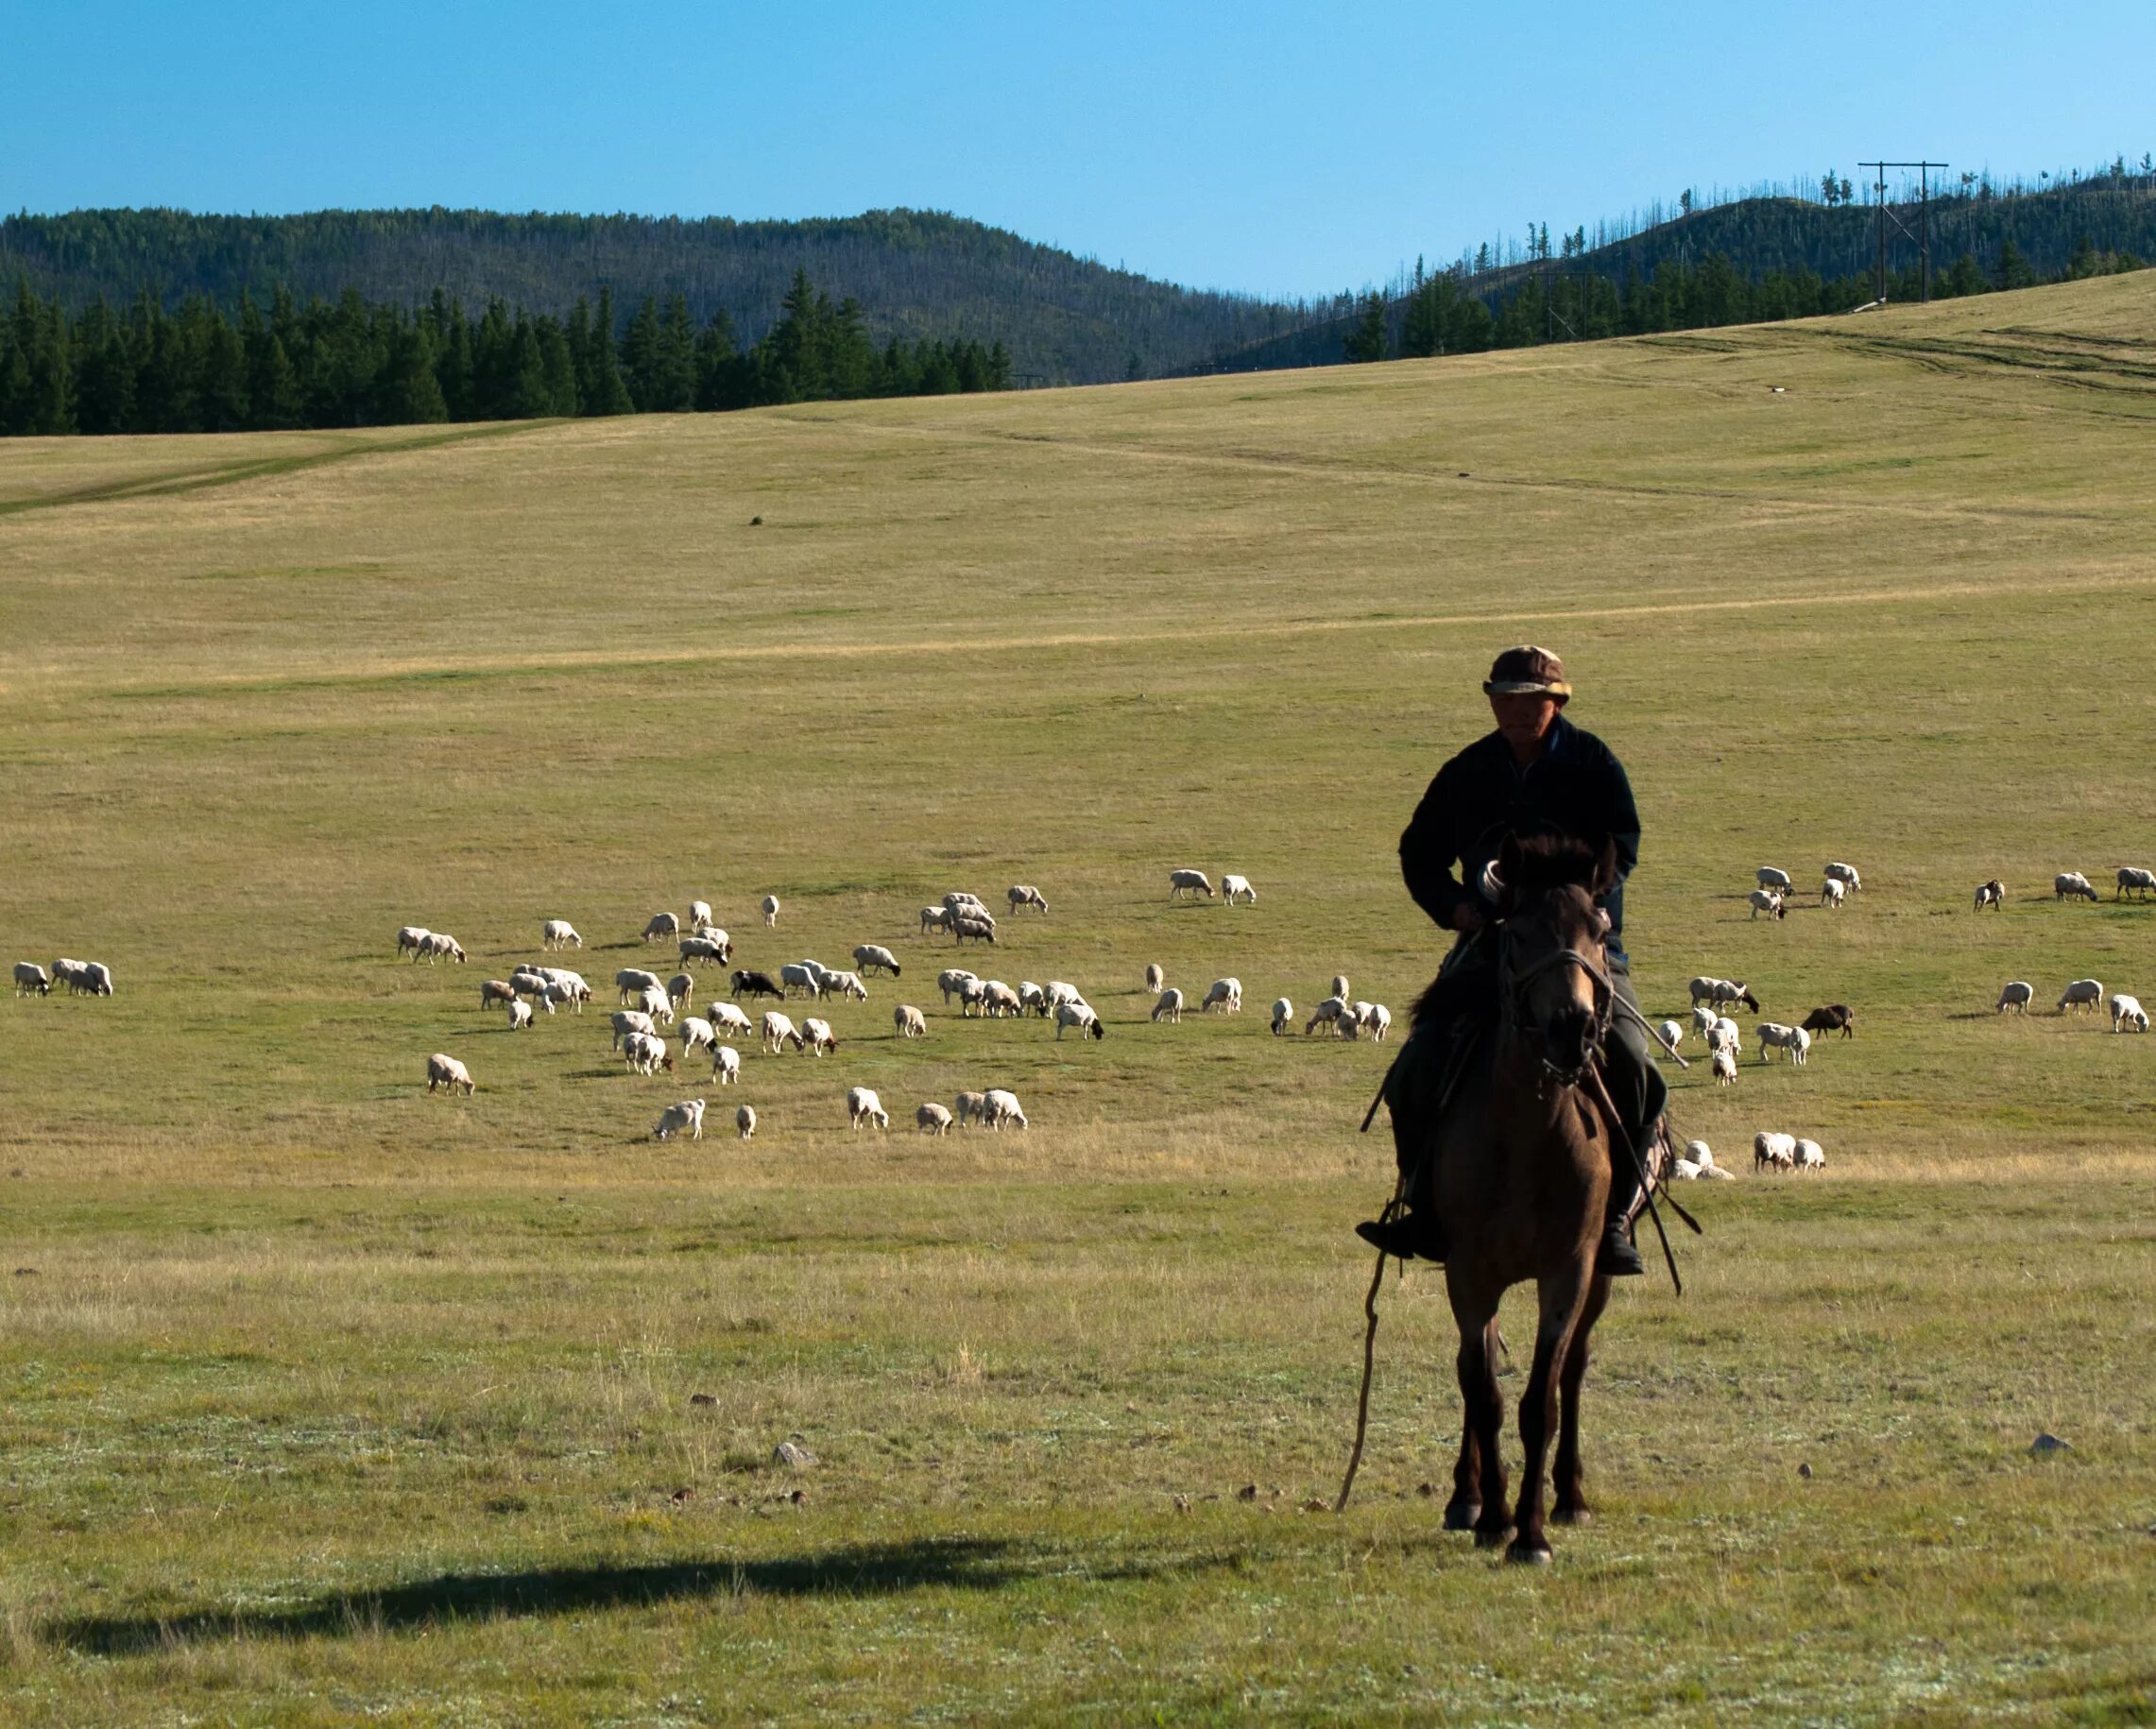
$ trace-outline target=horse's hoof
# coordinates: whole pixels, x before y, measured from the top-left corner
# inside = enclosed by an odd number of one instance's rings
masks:
[[[1481,1508],[1480,1503],[1453,1503],[1446,1509],[1443,1524],[1445,1530],[1452,1532],[1473,1531],[1480,1517]]]
[[[1552,1521],[1566,1526],[1584,1527],[1592,1522],[1591,1510],[1585,1506],[1570,1507],[1560,1506],[1554,1509],[1550,1515]]]
[[[1522,1540],[1514,1542],[1508,1549],[1506,1558],[1510,1564],[1535,1566],[1549,1566],[1552,1561],[1552,1552],[1548,1543],[1531,1543]]]

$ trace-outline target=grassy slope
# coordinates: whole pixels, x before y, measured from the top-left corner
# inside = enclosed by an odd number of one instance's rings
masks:
[[[2150,1541],[2148,1041],[1986,1012],[2002,979],[2096,976],[2156,1001],[2148,910],[2053,904],[2052,871],[2147,862],[2151,391],[2147,277],[1862,318],[1450,362],[1045,395],[551,427],[400,452],[298,438],[8,445],[1,467],[0,628],[0,937],[13,954],[107,959],[115,1000],[9,1003],[0,1088],[12,1242],[1,1336],[0,1625],[13,1712],[65,1720],[122,1709],[330,1718],[367,1705],[474,1718],[1050,1713],[1668,1715],[1681,1720],[2147,1708]],[[1370,1460],[1344,1523],[1292,1511],[1336,1485],[1352,1400],[1362,1262],[1344,1234],[1386,1186],[1383,1149],[1352,1134],[1385,1053],[1263,1036],[1273,995],[1308,1006],[1335,969],[1401,1011],[1437,952],[1395,882],[1392,839],[1435,762],[1481,725],[1473,686],[1495,645],[1528,637],[1558,646],[1638,784],[1650,838],[1630,911],[1649,1005],[1674,1008],[1695,970],[1746,977],[1774,1014],[1853,1001],[1863,1036],[1714,1096],[1700,1069],[1675,1080],[1683,1127],[1735,1157],[1761,1125],[1818,1134],[1830,1178],[1714,1188],[1683,1298],[1628,1289],[1603,1329],[1589,1424],[1602,1524],[1564,1540],[1553,1576],[1520,1580],[1433,1531],[1454,1413],[1442,1286],[1412,1279],[1389,1300]],[[673,1085],[624,1076],[590,1015],[511,1037],[475,1001],[555,914],[578,922],[594,979],[625,963],[647,913],[708,896],[753,965],[889,941],[908,976],[839,1011],[837,1060],[744,1058],[756,1141],[639,1142]],[[993,897],[1018,880],[1052,899],[982,971],[1080,983],[1110,1024],[1097,1048],[944,1015],[912,909],[954,885]],[[1029,1136],[849,1141],[840,1095],[864,1080],[898,1116],[963,1086],[1015,1085],[1036,1123]],[[1862,864],[1855,905],[1754,924],[1742,901],[1754,864]],[[1237,972],[1251,1005],[1239,1022],[1146,1026],[1145,962],[1188,986]],[[1186,861],[1253,877],[1256,909],[1166,908],[1164,868]],[[401,921],[455,931],[473,961],[449,973],[387,959]],[[464,1055],[482,1091],[450,1104],[413,1086],[428,1050]],[[798,1506],[761,1462],[794,1430],[823,1456]],[[230,483],[164,496],[83,496],[219,471]],[[894,1000],[930,1007],[925,1043],[888,1038]],[[2009,911],[1974,917],[1969,887],[1997,872]],[[2078,1450],[2030,1462],[2039,1427]]]

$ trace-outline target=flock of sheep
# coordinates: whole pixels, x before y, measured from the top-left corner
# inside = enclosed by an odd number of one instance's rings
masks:
[[[727,1038],[755,1039],[763,1053],[835,1054],[841,1042],[829,1019],[770,1007],[753,1021],[742,999],[869,1000],[868,977],[903,975],[901,963],[889,948],[865,942],[853,949],[854,969],[836,969],[810,957],[768,970],[736,967],[727,976],[728,998],[710,997],[695,1015],[698,964],[726,966],[733,957],[733,937],[713,923],[710,902],[693,900],[685,921],[670,910],[652,915],[641,933],[642,943],[674,941],[682,969],[667,979],[642,967],[622,967],[613,977],[622,1006],[609,1015],[613,1047],[632,1071],[645,1076],[677,1072],[674,1036],[681,1060],[708,1052],[717,1086],[734,1086],[742,1075],[741,1053]],[[1076,986],[1064,981],[1006,983],[951,966],[936,977],[945,1008],[956,1001],[960,1019],[1037,1017],[1084,1040],[1106,1037],[1101,1018]],[[479,1006],[503,1008],[512,1032],[530,1028],[539,1013],[580,1012],[594,993],[580,972],[550,964],[526,961],[505,978],[482,982]],[[1013,1090],[993,1087],[958,1093],[950,1107],[931,1100],[916,1106],[915,1123],[923,1134],[945,1135],[953,1124],[1026,1128],[1030,1121]],[[1303,1032],[1383,1042],[1391,1031],[1392,1012],[1381,1003],[1352,1000],[1346,977],[1338,976]],[[919,913],[922,930],[994,945],[998,926],[985,904],[970,893],[956,890]],[[466,961],[456,938],[415,924],[397,932],[395,954],[414,962]],[[702,1138],[706,1101],[693,1098],[668,1104],[651,1133],[656,1139]],[[477,1087],[465,1064],[444,1052],[426,1058],[427,1089],[472,1094]],[[846,1093],[848,1128],[889,1128],[890,1118],[876,1090],[856,1085]],[[1155,995],[1153,1022],[1179,1023],[1187,999],[1156,965],[1146,967],[1145,987]],[[1214,980],[1199,1005],[1199,1013],[1240,1014],[1243,991],[1239,978]],[[553,917],[542,924],[541,947],[550,953],[583,947],[582,936],[569,921]],[[1200,870],[1171,872],[1171,899],[1216,896],[1211,881]],[[927,1016],[917,1004],[898,1003],[891,1018],[901,1041],[927,1035]],[[1036,886],[1018,883],[1005,894],[1009,911],[1046,914],[1049,903]],[[1229,904],[1255,904],[1256,892],[1244,876],[1222,878],[1221,896]],[[1274,1003],[1270,1030],[1276,1036],[1292,1031],[1296,1010],[1284,996]],[[736,1130],[744,1140],[754,1136],[758,1113],[744,1102],[736,1111]],[[780,902],[767,896],[761,904],[766,926],[776,927]]]

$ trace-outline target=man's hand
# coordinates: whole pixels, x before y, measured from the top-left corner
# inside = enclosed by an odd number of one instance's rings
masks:
[[[1480,909],[1470,902],[1463,901],[1456,907],[1451,919],[1452,929],[1468,935],[1484,929],[1485,921]]]

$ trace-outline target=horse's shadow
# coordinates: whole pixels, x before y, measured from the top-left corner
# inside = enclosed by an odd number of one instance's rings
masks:
[[[55,1622],[46,1635],[56,1643],[95,1656],[126,1656],[182,1643],[236,1637],[286,1639],[378,1630],[398,1632],[471,1620],[575,1614],[608,1608],[749,1594],[787,1597],[879,1597],[934,1587],[991,1590],[1046,1574],[1066,1565],[1064,1558],[997,1538],[927,1538],[901,1543],[862,1545],[816,1553],[751,1561],[561,1567],[503,1574],[452,1573],[371,1591],[340,1592],[281,1609],[197,1608],[163,1616],[88,1617]],[[1087,1570],[1096,1579],[1146,1578],[1214,1564],[1202,1557],[1176,1557]]]

